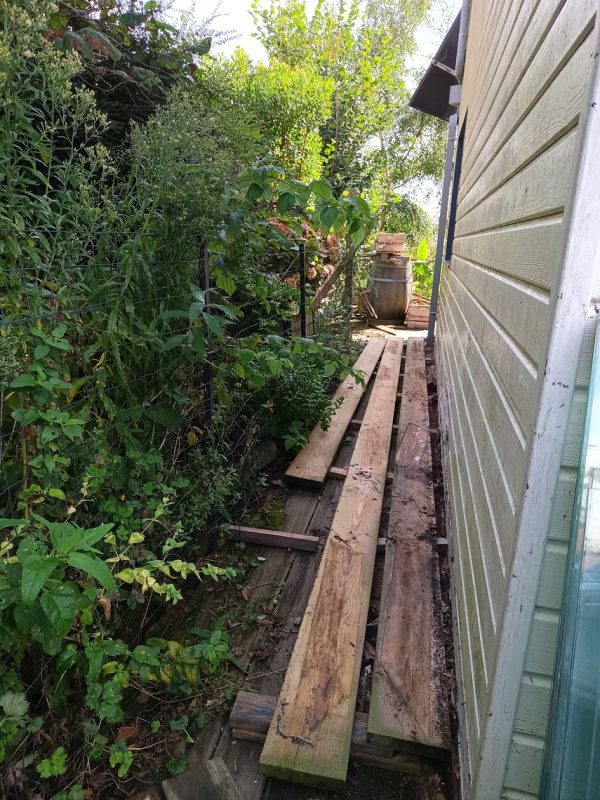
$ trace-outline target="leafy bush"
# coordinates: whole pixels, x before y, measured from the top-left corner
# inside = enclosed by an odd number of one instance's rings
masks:
[[[236,351],[234,364],[223,369],[222,378],[230,390],[234,402],[242,389],[253,390],[246,404],[246,416],[256,415],[260,421],[259,434],[260,438],[272,438],[283,443],[286,450],[297,450],[305,444],[312,428],[319,422],[326,429],[337,406],[331,399],[332,384],[350,374],[350,361],[336,351],[310,339],[306,339],[290,342],[278,336],[270,335],[264,343],[253,344],[251,340],[246,342],[247,346]]]

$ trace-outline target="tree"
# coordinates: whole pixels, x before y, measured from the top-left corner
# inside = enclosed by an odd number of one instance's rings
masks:
[[[376,3],[371,0],[318,0],[314,13],[309,17],[303,0],[288,0],[282,4],[273,0],[266,6],[255,0],[253,7],[253,15],[260,39],[270,56],[291,65],[309,64],[315,72],[334,81],[330,116],[322,130],[323,150],[326,161],[326,174],[340,192],[349,185],[365,190],[372,180],[374,163],[369,153],[374,139],[379,140],[392,128],[399,111],[407,104],[403,78],[406,58],[415,47],[414,33],[417,25],[423,20],[430,5],[430,0],[384,0]]]
[[[232,115],[243,116],[253,121],[265,150],[277,164],[283,168],[289,178],[306,181],[320,177],[323,166],[323,145],[320,130],[329,117],[334,84],[331,79],[321,77],[309,66],[298,64],[291,65],[272,58],[269,65],[253,65],[246,53],[239,48],[231,58],[207,61],[198,74],[199,82],[214,99]]]
[[[94,91],[98,107],[108,118],[108,128],[104,138],[106,143],[122,145],[123,135],[128,133],[131,122],[145,123],[164,101],[170,87],[194,75],[201,57],[210,51],[212,38],[219,35],[212,27],[218,15],[214,13],[200,23],[176,28],[165,19],[165,0],[102,0],[98,3],[93,0],[62,0],[47,17],[48,37],[60,51],[77,51],[83,61],[74,83]]]

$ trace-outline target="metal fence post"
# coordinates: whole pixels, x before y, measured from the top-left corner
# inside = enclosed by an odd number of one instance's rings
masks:
[[[306,274],[305,251],[305,246],[304,242],[299,242],[299,259],[300,281],[300,333],[302,338],[305,338],[307,334],[306,329]]]
[[[204,405],[205,421],[208,428],[211,425],[214,413],[214,393],[212,369],[207,352],[205,356],[203,367],[203,383]],[[210,313],[210,301],[209,297],[210,287],[209,264],[209,256],[208,249],[204,243],[200,241],[199,250],[199,281],[201,290],[204,292],[205,300],[205,309],[206,313]],[[202,330],[206,340],[208,351],[209,331],[205,323]]]

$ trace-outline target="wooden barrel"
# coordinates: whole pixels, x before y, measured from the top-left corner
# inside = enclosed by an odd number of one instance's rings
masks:
[[[371,284],[369,294],[369,300],[379,320],[403,321],[412,299],[413,283],[412,265],[409,259],[405,257],[398,257],[390,261],[383,261],[377,258],[373,258],[371,270]]]

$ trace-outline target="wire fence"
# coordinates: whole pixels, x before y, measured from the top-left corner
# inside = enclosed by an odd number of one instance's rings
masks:
[[[104,463],[98,462],[116,441],[141,458],[149,438],[165,459],[167,472],[173,475],[182,456],[201,440],[217,444],[224,458],[251,472],[247,459],[261,421],[252,405],[259,391],[235,392],[226,416],[218,412],[222,366],[233,364],[235,354],[253,334],[277,333],[288,337],[313,333],[312,316],[307,330],[307,310],[313,298],[307,280],[304,246],[288,251],[285,275],[298,277],[297,295],[283,304],[264,300],[247,297],[235,305],[211,283],[211,273],[222,265],[223,253],[199,248],[197,257],[177,260],[161,259],[140,267],[144,280],[137,282],[119,261],[94,260],[62,263],[57,275],[49,264],[7,267],[0,275],[3,298],[0,302],[0,515],[15,516],[25,504],[30,510],[48,500],[48,486],[61,489],[53,495],[73,512],[83,502],[88,510],[95,501],[83,487],[101,467],[116,487],[126,485],[128,466],[119,455]],[[189,287],[194,283],[204,294],[204,306],[192,312],[197,299]],[[22,236],[44,233],[39,228],[17,231]],[[202,486],[202,474],[186,491]],[[0,227],[0,232],[15,234],[15,230]],[[37,476],[43,475],[49,483],[45,487]],[[199,337],[202,349],[195,349]]]

